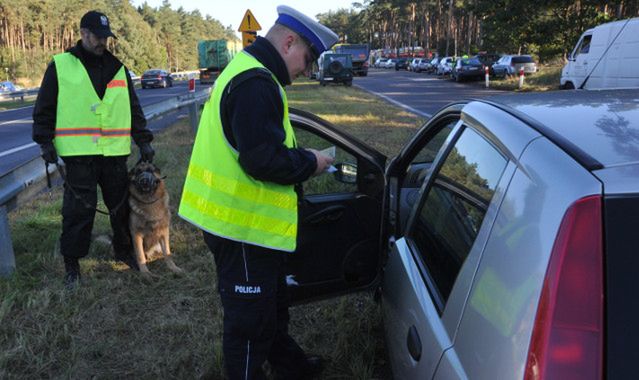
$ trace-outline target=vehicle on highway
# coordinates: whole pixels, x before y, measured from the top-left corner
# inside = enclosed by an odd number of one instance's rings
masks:
[[[323,52],[318,59],[319,73],[318,79],[321,86],[325,86],[328,82],[338,83],[342,83],[348,86],[352,86],[353,74],[353,68],[351,58],[352,60],[351,54],[341,53]]]
[[[460,82],[467,79],[473,80],[480,79],[484,78],[484,66],[478,59],[474,58],[461,58],[456,61],[454,66],[451,72],[451,79]]]
[[[448,105],[432,116],[387,166],[385,156],[315,115],[292,109],[291,118],[300,146],[307,140],[320,148],[335,147],[335,174],[316,177],[323,191],[308,191],[300,203],[297,251],[287,262],[286,272],[295,282],[288,288],[295,303],[378,287],[389,359],[395,379],[623,379],[635,377],[638,352],[632,348],[639,339],[639,301],[634,293],[639,262],[637,226],[639,222],[639,156],[639,108],[636,91],[606,90],[515,94]]]
[[[495,77],[501,77],[503,78],[507,76],[519,75],[520,68],[523,68],[524,74],[529,75],[537,72],[537,66],[533,59],[530,55],[504,55],[495,63],[492,66]]]
[[[605,23],[588,30],[583,33],[569,57],[567,63],[562,70],[560,81],[560,87],[566,89],[582,88],[589,89],[614,88],[639,88],[639,18],[629,19]]]
[[[135,84],[140,83],[141,79],[141,77],[136,74],[136,73],[131,70],[128,70],[128,72],[132,82]]]
[[[452,66],[454,59],[453,57],[445,57],[441,59],[440,59],[437,66],[436,73],[438,75],[449,75],[452,71]]]
[[[144,72],[141,78],[141,85],[143,89],[154,87],[160,87],[164,88],[173,86],[173,80],[168,71],[160,69],[152,69]]]
[[[395,62],[395,66],[394,67],[396,71],[401,70],[406,70],[408,71],[409,62],[407,58],[400,58]]]
[[[4,94],[14,92],[18,90],[16,86],[10,81],[3,81],[5,82],[0,82],[0,94]]]

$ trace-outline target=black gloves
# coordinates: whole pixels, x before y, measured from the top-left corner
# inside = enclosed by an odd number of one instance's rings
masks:
[[[150,143],[143,143],[139,145],[140,155],[142,161],[146,161],[151,163],[153,160],[155,152],[153,148],[151,147]]]
[[[40,144],[41,154],[42,157],[45,162],[53,164],[57,163],[58,159],[58,157],[54,144],[51,142]]]

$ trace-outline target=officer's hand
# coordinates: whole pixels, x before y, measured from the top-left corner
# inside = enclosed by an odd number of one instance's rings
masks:
[[[142,143],[139,147],[141,159],[142,161],[146,161],[151,163],[153,160],[155,152],[150,143]]]
[[[45,162],[53,164],[57,163],[58,159],[58,156],[54,145],[52,142],[48,142],[40,145],[41,153],[41,155]]]
[[[318,175],[322,173],[332,164],[334,160],[332,157],[325,155],[314,149],[307,149],[315,155],[317,166],[314,175]]]

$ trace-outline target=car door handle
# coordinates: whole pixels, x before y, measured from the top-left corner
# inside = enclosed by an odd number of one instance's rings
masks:
[[[421,340],[417,331],[416,327],[414,325],[409,328],[407,339],[407,344],[408,350],[411,356],[415,361],[419,361],[421,357],[422,347]]]
[[[317,224],[330,222],[334,222],[340,219],[344,213],[346,207],[342,205],[335,205],[333,206],[329,206],[318,211],[304,218],[302,224]]]

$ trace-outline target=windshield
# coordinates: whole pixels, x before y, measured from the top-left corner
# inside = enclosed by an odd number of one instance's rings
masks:
[[[532,63],[533,61],[531,57],[529,56],[514,56],[512,59],[512,63]]]

